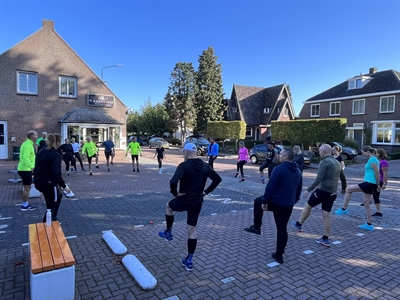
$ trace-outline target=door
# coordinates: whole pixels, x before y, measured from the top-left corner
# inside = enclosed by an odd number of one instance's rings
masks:
[[[7,122],[3,121],[0,121],[0,159],[7,159],[8,157],[7,132]]]
[[[354,139],[358,142],[361,147],[363,146],[363,130],[354,130]]]

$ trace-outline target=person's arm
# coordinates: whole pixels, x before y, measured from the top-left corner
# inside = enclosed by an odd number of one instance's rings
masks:
[[[377,191],[380,192],[381,190],[381,188],[379,184],[380,182],[380,177],[379,173],[378,164],[376,163],[371,163],[371,166],[374,172],[375,179],[377,183]]]
[[[267,168],[268,164],[266,160],[261,164],[260,168],[259,166],[259,171],[261,174],[264,170],[265,169]]]
[[[347,181],[344,173],[342,169],[341,171],[340,176],[341,185],[342,189],[341,193],[344,194],[345,194],[345,192],[347,185]]]
[[[85,143],[82,148],[82,155],[85,155],[86,145],[86,143]]]
[[[327,168],[327,164],[323,161],[322,160],[319,166],[317,176],[313,183],[307,188],[307,192],[310,192],[316,188],[320,183],[323,179],[325,175]]]
[[[179,180],[181,179],[184,174],[184,171],[181,163],[177,168],[173,176],[170,181],[170,191],[173,196],[178,196],[178,192],[177,188]]]
[[[301,195],[302,187],[302,176],[300,176],[300,180],[296,190],[296,197],[295,202],[296,204],[299,200]]]
[[[345,168],[345,164],[343,160],[339,163],[341,163],[341,166],[342,172]]]
[[[269,180],[265,189],[264,196],[263,194],[262,200],[262,204],[264,205],[268,204],[269,199],[270,199],[276,190],[276,188],[279,182],[280,172],[275,169],[274,169]]]
[[[211,167],[209,167],[209,171],[208,178],[210,178],[212,181],[210,185],[204,190],[204,193],[207,194],[211,193],[220,183],[222,180],[218,173],[214,171]]]
[[[66,188],[66,185],[62,177],[61,168],[61,156],[57,154],[58,155],[54,155],[54,157],[50,163],[51,163],[51,167],[50,165],[53,180],[56,184],[63,188]],[[53,152],[52,152],[52,153],[56,154]]]
[[[387,176],[388,178],[388,166],[385,166],[381,167],[381,168],[383,175],[383,183],[382,188],[385,189],[387,185],[388,180]]]

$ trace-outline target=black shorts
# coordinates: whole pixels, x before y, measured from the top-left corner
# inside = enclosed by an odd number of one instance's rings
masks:
[[[373,193],[377,188],[377,184],[375,184],[368,182],[364,182],[359,184],[358,185],[363,192],[363,193],[368,194],[373,194]]]
[[[108,152],[104,152],[105,154],[106,160],[108,160],[111,156],[112,158],[112,151]]]
[[[139,155],[131,155],[131,156],[133,163],[136,159],[136,162],[138,162],[138,159]]]
[[[191,226],[196,226],[197,224],[198,219],[202,206],[203,197],[197,198],[189,198],[185,196],[187,195],[181,195],[171,200],[168,205],[174,211],[181,212],[186,211],[187,213],[187,224]]]
[[[307,202],[311,207],[314,207],[320,204],[322,204],[322,210],[324,211],[331,212],[333,205],[334,202],[337,196],[337,194],[336,193],[332,193],[318,189],[316,189],[312,194]]]
[[[18,173],[22,180],[23,185],[31,185],[32,183],[32,171],[18,171]]]
[[[88,163],[90,164],[92,160],[92,158],[96,158],[97,154],[92,155],[94,156],[88,156]]]

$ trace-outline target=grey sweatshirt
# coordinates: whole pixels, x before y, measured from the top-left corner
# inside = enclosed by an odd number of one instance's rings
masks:
[[[321,159],[319,166],[317,176],[313,183],[306,190],[310,192],[318,186],[318,189],[331,193],[337,193],[338,187],[338,182],[341,171],[341,165],[333,156],[333,154]]]

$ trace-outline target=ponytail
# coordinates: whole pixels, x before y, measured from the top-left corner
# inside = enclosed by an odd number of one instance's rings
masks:
[[[57,133],[51,133],[53,134],[48,134],[46,143],[47,147],[47,150],[50,150],[52,148],[56,148],[56,145],[61,143],[61,135]]]

